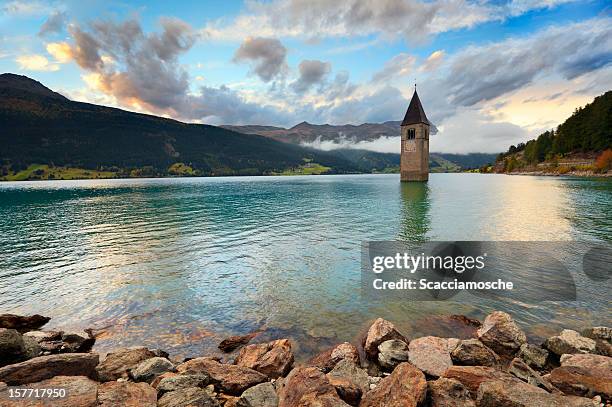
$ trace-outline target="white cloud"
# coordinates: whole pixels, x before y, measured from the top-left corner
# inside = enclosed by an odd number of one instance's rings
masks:
[[[35,71],[55,71],[59,70],[59,65],[52,63],[45,57],[41,55],[35,54],[30,55],[22,55],[17,57],[16,61],[20,68],[24,70]]]

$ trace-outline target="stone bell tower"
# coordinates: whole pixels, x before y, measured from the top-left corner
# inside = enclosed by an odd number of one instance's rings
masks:
[[[401,181],[427,181],[429,172],[429,135],[430,123],[427,118],[418,96],[415,84],[415,90],[404,118],[401,124],[401,150],[400,165]]]

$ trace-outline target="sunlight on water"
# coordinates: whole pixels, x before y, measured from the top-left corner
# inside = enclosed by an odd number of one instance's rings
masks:
[[[612,181],[468,174],[433,174],[428,184],[399,184],[398,175],[323,176],[313,177],[260,177],[30,182],[0,184],[0,312],[39,313],[53,317],[50,326],[105,329],[97,344],[100,350],[122,345],[146,344],[192,355],[212,350],[223,336],[262,328],[271,334],[313,339],[312,344],[353,339],[372,317],[382,316],[396,322],[408,332],[427,333],[431,314],[465,313],[480,318],[497,305],[514,314],[519,322],[530,323],[530,335],[539,336],[560,326],[577,328],[595,322],[611,324],[607,302],[594,294],[586,303],[569,306],[480,303],[476,304],[391,302],[366,302],[360,298],[360,242],[370,240],[612,240]]]

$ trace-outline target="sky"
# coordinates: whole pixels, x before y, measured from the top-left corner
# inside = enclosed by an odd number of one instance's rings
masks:
[[[0,72],[12,72],[30,77],[72,99],[174,118],[181,121],[211,124],[254,124],[290,127],[304,121],[315,124],[355,124],[401,120],[416,86],[428,118],[439,130],[431,139],[431,151],[458,153],[505,151],[509,145],[530,139],[562,122],[576,109],[612,87],[612,8],[606,0],[573,1],[569,0],[318,0],[220,1],[0,0]],[[399,152],[398,140],[382,139],[359,147],[388,152]]]

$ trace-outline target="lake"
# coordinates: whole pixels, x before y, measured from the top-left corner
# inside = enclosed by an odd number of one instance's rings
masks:
[[[393,321],[410,336],[426,334],[448,334],[435,316],[459,313],[482,319],[492,309],[509,311],[535,341],[564,327],[578,329],[594,324],[610,324],[609,280],[592,289],[588,282],[581,302],[529,304],[510,301],[482,301],[474,303],[365,300],[360,293],[360,251],[363,240],[538,240],[547,241],[570,240],[612,242],[612,180],[471,174],[431,174],[428,184],[400,184],[398,175],[374,175],[97,180],[0,183],[0,311],[23,314],[37,313],[53,317],[47,328],[95,328],[101,331],[95,348],[102,351],[126,345],[145,345],[188,356],[213,352],[221,338],[260,329],[269,337],[290,336],[301,343],[297,353],[304,356],[337,341],[354,340],[373,318],[380,316]]]

